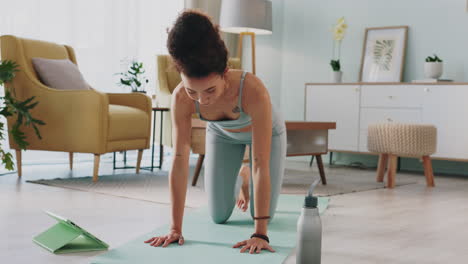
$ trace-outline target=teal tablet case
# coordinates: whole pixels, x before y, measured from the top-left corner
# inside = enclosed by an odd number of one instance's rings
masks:
[[[45,212],[51,217],[58,221],[58,223],[42,233],[33,238],[33,241],[44,248],[56,254],[77,252],[88,251],[107,250],[109,246],[105,243],[71,221],[50,212]]]

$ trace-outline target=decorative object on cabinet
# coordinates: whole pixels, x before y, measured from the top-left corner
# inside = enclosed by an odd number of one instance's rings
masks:
[[[366,28],[363,48],[361,60],[361,66],[359,78],[360,82],[401,82],[402,80],[403,71],[406,49],[406,45],[408,26],[394,26],[390,27],[386,27]]]
[[[435,53],[433,58],[429,56],[425,59],[424,70],[424,74],[426,78],[434,79],[438,79],[442,76],[443,72],[443,62]]]
[[[342,81],[342,77],[343,73],[340,69],[340,61],[338,60],[331,60],[330,64],[331,64],[333,70],[331,75],[333,84],[334,83],[341,83]],[[336,69],[338,70],[335,70]]]
[[[385,171],[388,165],[387,188],[394,188],[395,184],[395,179],[397,164],[397,158],[401,156],[422,158],[427,187],[435,187],[434,178],[430,156],[436,152],[437,132],[436,126],[431,125],[398,123],[388,122],[369,125],[368,130],[367,146],[369,151],[375,153],[379,153],[379,159],[377,171],[377,182],[383,182]]]
[[[333,29],[333,41],[332,60],[330,61],[330,65],[332,68],[332,82],[337,83],[341,83],[342,81],[342,75],[340,59],[341,51],[341,45],[343,38],[344,40],[344,35],[347,28],[347,24],[345,22],[344,17],[341,17],[334,26]]]

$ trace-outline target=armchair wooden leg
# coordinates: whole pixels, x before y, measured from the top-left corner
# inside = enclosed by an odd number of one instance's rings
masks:
[[[73,152],[69,152],[69,158],[70,170],[73,170]]]
[[[429,156],[423,156],[424,173],[426,178],[427,186],[430,187],[435,187],[434,178],[432,166],[431,160]]]
[[[384,177],[388,162],[388,154],[384,153],[379,155],[379,158],[377,172],[377,182],[382,182],[384,181]]]
[[[389,166],[387,180],[387,188],[394,188],[395,186],[395,181],[397,165],[397,156],[392,154],[390,154],[388,159],[390,160],[388,162]]]
[[[200,154],[198,158],[198,159],[192,182],[192,186],[196,186],[199,175],[202,167],[205,156],[204,154]]]
[[[324,170],[323,163],[321,155],[317,155],[315,156],[316,158],[318,167],[321,179],[323,185],[325,185],[327,184],[327,180],[326,179]]]
[[[99,165],[100,161],[100,154],[95,154],[94,157],[94,165],[93,178],[93,182],[97,182],[98,178]]]
[[[16,151],[17,171],[19,177],[23,176],[22,175],[22,155],[21,157],[22,153],[21,150],[16,150]]]
[[[139,174],[140,170],[141,162],[143,154],[143,149],[142,149],[138,150],[137,164],[136,167],[136,173]]]

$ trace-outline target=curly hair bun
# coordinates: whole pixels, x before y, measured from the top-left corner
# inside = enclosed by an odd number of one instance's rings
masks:
[[[198,11],[192,10],[188,10],[180,14],[176,20],[173,27],[170,31],[167,41],[167,47],[170,54],[174,60],[177,70],[183,73],[189,77],[205,77],[212,73],[222,74],[226,70],[228,53],[224,42],[221,38],[219,32],[219,27],[213,23],[210,17]]]

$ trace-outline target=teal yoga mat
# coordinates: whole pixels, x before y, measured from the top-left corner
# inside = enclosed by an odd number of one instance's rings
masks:
[[[172,244],[165,248],[149,246],[143,242],[156,235],[165,235],[168,231],[168,225],[164,226],[137,238],[117,248],[111,250],[93,259],[91,263],[101,264],[110,263],[137,263],[142,264],[153,263],[221,263],[225,264],[274,263],[282,263],[286,257],[290,254],[296,243],[296,224],[302,208],[304,197],[295,195],[281,195],[273,221],[269,224],[268,233],[271,241],[270,245],[276,250],[275,254],[264,250],[259,254],[239,253],[239,249],[231,248],[235,243],[245,240],[254,232],[253,221],[249,214],[236,209],[226,224],[214,224],[211,220],[207,208],[203,208],[185,215],[183,233],[186,240],[184,245]],[[319,208],[321,215],[326,209],[330,198],[319,197]]]

